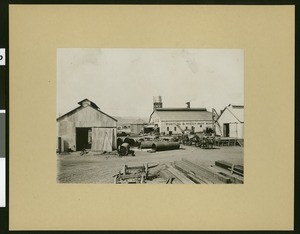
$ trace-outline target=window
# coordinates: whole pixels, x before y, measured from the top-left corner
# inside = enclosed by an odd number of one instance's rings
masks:
[[[174,127],[174,131],[176,131],[176,127]]]
[[[187,125],[185,129],[188,130],[188,129]]]
[[[167,127],[167,131],[169,131],[169,127]]]

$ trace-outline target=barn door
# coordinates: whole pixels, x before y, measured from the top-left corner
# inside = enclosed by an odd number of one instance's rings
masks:
[[[92,150],[95,151],[108,151],[108,152],[112,151],[113,147],[113,129],[109,128],[93,128],[92,131]]]

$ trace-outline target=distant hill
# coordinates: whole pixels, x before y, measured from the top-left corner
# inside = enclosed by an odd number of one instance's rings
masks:
[[[129,116],[123,117],[117,116],[113,116],[114,118],[118,120],[118,125],[129,125],[136,122],[136,121],[140,122],[142,120],[146,123],[150,122],[149,121],[149,118],[145,117],[137,117]]]

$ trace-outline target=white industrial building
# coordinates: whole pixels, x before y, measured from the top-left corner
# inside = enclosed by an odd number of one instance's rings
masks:
[[[216,124],[216,134],[225,137],[231,137],[240,139],[244,139],[244,106],[238,105],[232,105],[230,104],[223,110],[218,118],[217,117]]]
[[[190,108],[189,105],[185,108],[162,108],[162,101],[160,95],[159,97],[154,97],[153,107],[153,111],[150,117],[149,122],[151,126],[152,124],[156,130],[157,128],[159,133],[170,134],[179,134],[186,130],[192,130],[195,132],[203,132],[203,130],[207,130],[208,128],[212,128],[212,113],[205,108]]]

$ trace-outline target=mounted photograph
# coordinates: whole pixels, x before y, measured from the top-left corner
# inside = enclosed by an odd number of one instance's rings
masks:
[[[57,125],[56,154],[58,183],[139,184],[244,184],[244,49],[194,49],[186,48],[178,49],[140,48],[136,49],[124,48],[58,48],[57,53],[57,112],[56,121]]]

